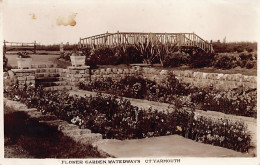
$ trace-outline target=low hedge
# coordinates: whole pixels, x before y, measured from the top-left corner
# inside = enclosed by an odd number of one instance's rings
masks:
[[[253,52],[249,53],[247,52],[243,52],[241,53],[223,53],[215,55],[214,60],[212,63],[212,66],[219,69],[230,69],[238,67],[245,68],[249,69],[256,68],[257,64],[257,54]]]
[[[80,83],[79,86],[80,89],[99,92],[103,92],[116,95],[121,96],[139,99],[146,99],[151,101],[155,101],[173,104],[177,107],[181,107],[185,106],[193,108],[197,108],[203,110],[208,110],[222,112],[228,114],[233,114],[235,115],[252,117],[256,118],[257,114],[256,107],[256,89],[247,89],[243,88],[243,87],[227,91],[218,91],[213,89],[207,88],[202,89],[194,87],[190,85],[179,82],[171,72],[167,77],[163,85],[157,84],[156,82],[139,77],[132,76],[124,78],[119,81],[113,81],[110,77],[103,81],[95,81],[84,83]]]
[[[129,139],[178,134],[193,140],[205,143],[224,147],[242,152],[247,152],[250,147],[251,136],[250,136],[244,123],[240,122],[236,122],[234,123],[227,119],[212,119],[197,115],[193,112],[182,108],[164,112],[152,111],[151,109],[146,111],[130,104],[130,102],[124,99],[115,97],[99,95],[95,97],[87,97],[69,96],[68,92],[64,91],[44,91],[41,87],[37,88],[27,87],[23,89],[19,89],[17,84],[6,89],[4,93],[5,97],[24,103],[29,107],[34,107],[43,113],[49,113],[54,114],[61,119],[66,120],[78,125],[82,128],[88,128],[95,132],[101,133],[104,138]]]

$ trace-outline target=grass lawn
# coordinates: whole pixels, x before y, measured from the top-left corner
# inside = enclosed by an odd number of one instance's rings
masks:
[[[219,69],[211,67],[197,68],[190,68],[189,66],[185,66],[170,68],[164,68],[158,65],[155,65],[154,67],[159,69],[172,70],[191,70],[195,72],[200,72],[211,73],[215,73],[232,74],[241,74],[245,75],[256,76],[257,74],[257,70],[255,69],[249,69],[237,67],[232,69],[222,70],[224,69]]]
[[[54,60],[58,58],[60,56],[58,55],[29,55],[32,57],[33,63],[34,64],[39,64],[54,63]],[[10,65],[12,67],[17,67],[17,59],[18,55],[12,54],[7,54],[6,56],[8,60],[8,65]]]
[[[57,130],[46,125],[40,124],[36,120],[28,119],[28,116],[23,112],[17,112],[10,108],[6,107],[4,109],[4,125],[5,157],[8,158],[98,158],[102,156],[96,151],[96,149],[89,145],[84,145],[76,143],[71,139],[69,137],[63,136],[63,134],[57,131]]]
[[[54,51],[40,50],[36,50],[36,54],[39,55],[60,55],[60,51]],[[8,51],[7,54],[17,54],[19,52],[28,52],[30,54],[35,54],[31,51]]]
[[[159,65],[161,64],[155,64],[151,67],[155,67],[153,68],[158,69],[162,70],[162,69],[171,71],[172,70],[181,70],[179,71],[187,70],[191,70],[195,72],[215,73],[232,74],[239,74],[256,76],[257,74],[257,70],[255,69],[247,69],[238,67],[236,68],[226,70],[218,69],[212,67],[198,68],[190,68],[189,66],[173,67],[175,68],[166,67],[166,68]],[[128,66],[124,64],[120,64],[122,65],[100,65],[97,67],[102,68],[119,68],[123,69],[127,68],[131,68],[131,66]]]

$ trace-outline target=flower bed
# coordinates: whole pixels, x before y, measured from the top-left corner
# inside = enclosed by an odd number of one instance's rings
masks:
[[[173,104],[177,107],[181,107],[185,106],[193,108],[197,108],[203,110],[208,110],[222,112],[228,114],[233,114],[235,115],[252,117],[256,118],[257,114],[256,107],[256,89],[246,89],[242,88],[236,89],[229,91],[219,91],[208,88],[202,89],[197,88],[191,86],[187,84],[181,83],[177,80],[173,74],[169,74],[165,82],[160,85],[153,81],[145,79],[141,77],[127,77],[119,81],[114,81],[110,78],[108,78],[104,81],[100,81],[90,82],[86,84],[81,83],[79,86],[80,89],[92,91],[104,92],[116,95],[121,96],[140,99],[146,99],[151,101],[155,101],[168,103]]]
[[[146,111],[131,105],[129,101],[121,98],[111,97],[106,97],[99,95],[95,97],[85,97],[69,96],[68,92],[64,91],[45,91],[40,88],[33,88],[27,87],[22,90],[18,88],[18,84],[7,88],[4,94],[7,98],[25,103],[29,107],[34,107],[43,113],[49,113],[54,114],[61,119],[66,120],[78,125],[82,128],[88,128],[95,132],[101,133],[104,138],[129,139],[178,134],[193,140],[205,143],[224,147],[242,152],[249,152],[251,138],[245,125],[241,122],[237,122],[233,123],[229,120],[225,119],[219,119],[217,120],[195,115],[193,111],[188,111],[182,108],[169,112],[159,112],[155,110]]]

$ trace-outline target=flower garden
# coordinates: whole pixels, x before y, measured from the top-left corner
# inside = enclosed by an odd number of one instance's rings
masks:
[[[95,47],[82,50],[82,54],[84,59],[81,65],[76,67],[83,67],[84,63],[91,67],[88,71],[78,69],[77,71],[69,73],[68,69],[62,69],[62,73],[57,74],[57,78],[65,78],[66,83],[70,83],[75,80],[84,79],[78,86],[80,90],[92,91],[98,93],[96,96],[73,96],[66,90],[46,90],[38,84],[34,87],[25,83],[26,77],[21,76],[18,78],[26,84],[24,88],[20,88],[21,84],[15,83],[5,86],[4,95],[6,98],[24,103],[30,108],[35,108],[42,113],[56,115],[60,120],[65,120],[78,126],[83,129],[88,128],[94,133],[100,133],[106,139],[117,139],[121,140],[130,139],[137,139],[178,134],[177,135],[199,142],[227,148],[240,152],[249,152],[252,146],[252,136],[244,122],[227,119],[208,117],[195,112],[198,110],[209,111],[214,111],[220,113],[253,118],[256,119],[257,115],[257,92],[256,88],[250,88],[239,86],[231,90],[219,90],[212,87],[196,87],[190,84],[184,83],[177,79],[172,72],[167,72],[166,78],[159,82],[151,80],[139,75],[131,74],[121,76],[117,74],[115,79],[107,74],[105,78],[91,80],[91,71],[100,65],[114,65],[121,64],[142,63],[149,64],[160,63],[162,67],[177,67],[185,65],[194,68],[212,67],[216,69],[229,69],[237,67],[251,69],[256,69],[256,60],[257,56],[255,52],[241,52],[233,55],[221,53],[217,55],[212,53],[208,54],[198,51],[194,53],[175,50],[176,46],[162,45],[154,45],[145,41],[144,45],[137,45],[131,46],[121,45],[115,48],[103,47],[97,48]],[[147,110],[131,104],[128,98],[132,98],[171,104],[171,106],[162,111],[151,108]],[[66,60],[70,60],[71,53],[63,53],[60,57]],[[38,77],[35,74],[31,76],[34,80]],[[50,72],[54,70],[56,75],[56,68],[51,68]],[[43,76],[52,74],[43,72]],[[48,69],[37,69],[39,70],[49,70]],[[63,74],[66,76],[58,77]],[[4,63],[7,64],[7,58]],[[77,75],[77,72],[83,72]]]
[[[127,97],[139,99],[144,99],[148,100],[173,104],[177,108],[185,107],[194,108],[202,110],[206,110],[221,112],[227,114],[231,114],[241,116],[254,117],[255,119],[257,115],[256,102],[256,89],[247,89],[242,87],[227,91],[219,91],[212,88],[200,88],[194,87],[188,84],[180,83],[178,79],[171,73],[169,73],[165,81],[161,84],[157,84],[156,82],[139,77],[129,76],[118,81],[113,80],[110,78],[108,78],[104,81],[92,81],[88,83],[81,83],[79,86],[80,89],[99,92],[109,93],[114,95]]]
[[[13,100],[19,101],[25,104],[30,108],[35,107],[44,114],[48,113],[53,114],[62,119],[78,125],[82,129],[86,128],[90,129],[94,132],[103,134],[103,138],[128,139],[132,139],[177,134],[195,141],[227,148],[242,152],[249,152],[251,137],[247,130],[247,126],[242,122],[232,122],[227,119],[213,119],[198,115],[192,110],[188,110],[182,107],[177,104],[173,110],[167,109],[163,112],[151,109],[145,110],[132,105],[129,101],[120,97],[112,96],[105,96],[101,95],[85,97],[74,96],[70,96],[68,91],[47,91],[40,87],[34,88],[30,86],[26,86],[22,89],[18,87],[18,84],[14,84],[6,88],[4,94],[6,98]],[[188,86],[183,86],[174,79],[169,80],[170,81],[176,81],[173,86],[167,86],[159,88],[151,82],[145,81],[151,89],[147,91],[152,92],[151,99],[161,98],[163,102],[169,102],[179,97],[179,95],[186,96],[190,95],[189,91],[197,89],[191,89],[187,90]],[[130,92],[128,96],[143,98],[148,97],[142,89],[143,83],[134,83],[133,86],[125,85],[125,93]],[[167,93],[168,89],[175,94],[167,100],[163,97],[162,93]],[[100,84],[99,88],[105,89],[105,84]],[[202,94],[195,97],[198,102]],[[121,81],[130,81],[131,77]],[[111,87],[114,85],[110,84],[111,90],[117,86]],[[119,86],[117,92],[121,89]]]

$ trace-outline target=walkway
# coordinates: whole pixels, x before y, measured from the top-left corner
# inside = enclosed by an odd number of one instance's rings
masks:
[[[250,157],[251,155],[249,154],[237,152],[233,150],[211,145],[193,141],[194,140],[187,139],[181,136],[177,135],[173,135],[169,136],[164,136],[147,138],[143,139],[123,140],[124,141],[118,140],[111,140],[107,139],[102,141],[97,142],[95,145],[100,150],[107,153],[112,156],[120,158],[139,157]]]

